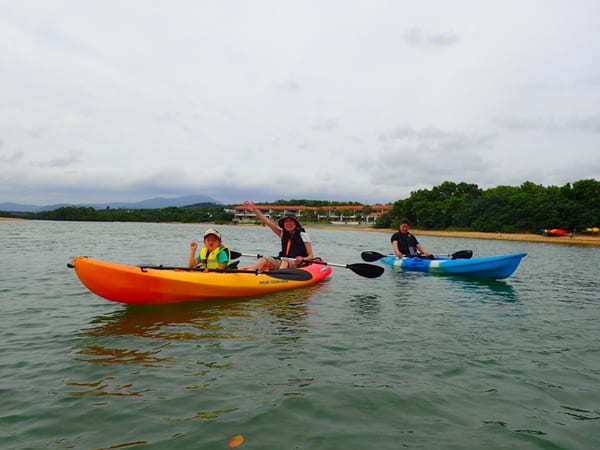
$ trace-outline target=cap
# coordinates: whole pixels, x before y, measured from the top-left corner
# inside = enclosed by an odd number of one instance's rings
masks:
[[[204,238],[205,238],[209,235],[213,235],[217,237],[220,241],[221,239],[221,233],[215,229],[211,228],[211,229],[206,230],[204,234]]]
[[[406,218],[402,218],[400,221],[401,225],[402,224],[404,223],[409,224],[409,220]]]
[[[300,224],[296,218],[296,215],[292,213],[286,213],[283,217],[279,219],[278,223],[279,227],[283,229],[284,227],[284,223],[286,219],[292,219],[295,223],[297,228],[302,228],[301,224]]]

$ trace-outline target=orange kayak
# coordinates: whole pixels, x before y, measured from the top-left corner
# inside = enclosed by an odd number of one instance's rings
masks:
[[[80,256],[73,259],[69,266],[74,268],[82,283],[95,294],[112,301],[135,304],[158,304],[220,298],[231,298],[251,296],[312,285],[328,277],[333,269],[323,264],[311,264],[301,268],[260,273],[252,271],[237,270],[225,272],[212,271],[208,272],[179,268],[146,267],[121,264]]]

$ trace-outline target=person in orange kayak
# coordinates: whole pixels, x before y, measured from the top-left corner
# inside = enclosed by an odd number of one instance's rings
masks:
[[[312,246],[309,236],[293,214],[287,214],[279,220],[277,225],[270,220],[258,209],[254,203],[246,201],[243,206],[248,210],[252,212],[281,239],[281,250],[278,258],[267,256],[262,258],[253,265],[243,268],[247,270],[257,270],[262,271],[279,269],[294,268],[298,267],[302,262],[310,260],[314,258]]]
[[[416,237],[409,232],[409,223],[408,219],[404,218],[400,221],[399,231],[392,235],[391,240],[395,255],[400,258],[405,257],[413,257],[417,256],[434,257],[430,253],[425,250],[421,244],[417,241]]]
[[[226,246],[222,245],[221,233],[218,230],[210,228],[204,234],[204,246],[200,251],[199,255],[196,258],[196,251],[199,245],[195,242],[190,243],[189,267],[192,268],[200,264],[207,271],[210,269],[225,269],[227,266],[231,258],[230,251]]]

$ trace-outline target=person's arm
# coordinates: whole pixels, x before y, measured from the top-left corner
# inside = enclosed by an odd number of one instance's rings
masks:
[[[306,242],[305,240],[304,244],[307,252],[307,256],[305,257],[299,256],[295,258],[297,264],[299,264],[305,260],[310,260],[314,259],[314,255],[311,242]]]
[[[223,270],[227,268],[229,261],[229,259],[226,251],[223,251],[219,253],[218,258],[218,269],[219,269]]]
[[[419,251],[422,254],[426,256],[431,256],[431,254],[425,250],[421,244],[417,244],[416,247]]]
[[[191,268],[195,267],[198,263],[196,259],[195,255],[198,245],[196,242],[192,242],[191,244],[190,242],[190,251],[188,265],[189,263],[189,268]]]
[[[247,201],[244,203],[244,207],[249,210],[253,212],[265,225],[269,226],[277,236],[281,237],[282,233],[283,233],[281,229],[274,223],[265,216],[256,206],[253,202]]]
[[[392,243],[395,255],[400,258],[401,258],[404,256],[399,249],[397,240],[393,240]]]

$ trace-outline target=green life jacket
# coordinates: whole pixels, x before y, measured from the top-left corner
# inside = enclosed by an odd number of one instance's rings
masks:
[[[227,258],[226,265],[230,261],[231,257],[229,248],[221,245],[209,253],[207,248],[205,247],[202,248],[198,259],[204,268],[213,269],[218,269],[219,267],[218,257],[221,252],[225,251],[227,254]]]

